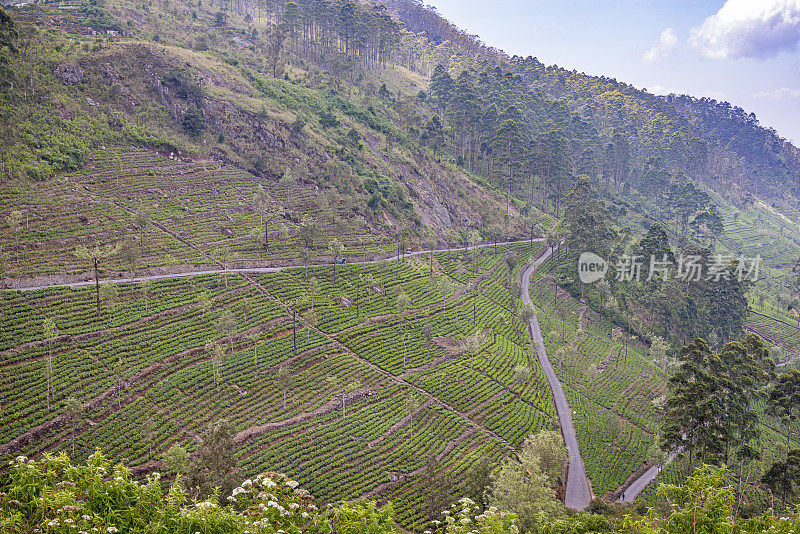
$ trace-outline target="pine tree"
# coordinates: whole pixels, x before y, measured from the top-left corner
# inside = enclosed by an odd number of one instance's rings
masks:
[[[440,108],[447,109],[454,89],[454,83],[452,78],[443,65],[439,64],[435,68],[431,76],[430,91],[434,101]]]

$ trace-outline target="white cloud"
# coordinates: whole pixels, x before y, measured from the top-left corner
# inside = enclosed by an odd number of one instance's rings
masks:
[[[770,91],[761,91],[753,95],[757,98],[782,99],[789,99],[800,98],[800,89],[795,89],[784,87],[778,89]]]
[[[643,55],[642,60],[647,63],[651,63],[656,61],[667,54],[670,51],[677,47],[678,43],[678,38],[671,27],[662,31],[660,35],[659,42],[657,43]]]
[[[699,26],[692,29],[689,42],[706,56],[715,59],[748,58],[762,59],[774,56],[781,52],[794,50],[800,41],[800,0],[727,0],[717,13],[709,17]]]

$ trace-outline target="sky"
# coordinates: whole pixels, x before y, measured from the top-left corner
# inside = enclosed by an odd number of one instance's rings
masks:
[[[727,101],[757,115],[762,125],[771,128],[800,147],[800,0],[425,0],[443,16],[469,33],[478,35],[482,41],[511,55],[534,56],[544,63],[594,75],[605,75],[657,94],[681,93]]]

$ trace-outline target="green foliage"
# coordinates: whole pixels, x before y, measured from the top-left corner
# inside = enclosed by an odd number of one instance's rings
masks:
[[[209,495],[217,488],[224,494],[229,493],[235,484],[236,474],[235,470],[236,462],[234,455],[233,428],[227,420],[219,420],[208,425],[203,435],[203,441],[198,456],[193,459],[190,467],[188,480],[190,488],[196,488],[199,496]]]
[[[413,211],[413,205],[407,198],[404,189],[398,184],[381,175],[367,177],[364,182],[364,188],[371,196],[367,204],[374,210],[385,209],[394,214],[399,214],[404,212],[409,213]]]
[[[376,534],[391,533],[396,531],[393,520],[393,512],[391,504],[378,508],[374,502],[360,502],[343,503],[337,507],[326,510],[319,520],[319,525],[315,529],[324,534],[332,533],[351,534]]]
[[[328,108],[320,112],[319,117],[320,125],[324,128],[334,128],[339,126],[340,122],[333,113]]]
[[[182,124],[184,130],[190,135],[196,137],[202,133],[206,125],[206,121],[200,109],[196,105],[190,104],[184,113]]]
[[[107,9],[103,0],[91,0],[81,8],[81,12],[86,15],[86,25],[101,30],[113,30],[120,31],[122,27],[122,23]]]
[[[164,454],[162,460],[165,472],[168,474],[182,475],[186,473],[188,466],[189,458],[187,450],[183,447],[177,444],[173,444]]]
[[[726,469],[704,466],[699,469],[681,486],[666,484],[659,487],[659,495],[678,506],[667,519],[664,526],[667,531],[677,533],[702,532],[710,534],[715,533],[729,533],[733,531],[732,511],[735,500],[733,488],[725,484]]]
[[[330,90],[323,93],[323,97],[327,106],[339,110],[346,115],[371,128],[376,131],[384,133],[396,140],[402,140],[404,136],[391,121],[386,115],[376,113],[373,108],[365,108],[343,97],[335,91]]]
[[[283,167],[282,158],[308,159],[308,169],[292,188],[292,207],[279,225],[282,236],[273,252],[232,236],[224,241],[247,261],[296,261],[302,242],[306,245],[305,263],[312,263],[317,242],[326,242],[334,235],[347,235],[347,254],[355,254],[364,243],[364,254],[380,254],[389,249],[385,233],[374,234],[375,220],[346,232],[327,224],[328,210],[332,221],[353,216],[350,207],[363,205],[365,189],[376,220],[385,209],[402,224],[420,221],[401,181],[386,178],[399,175],[394,154],[431,182],[454,175],[451,160],[469,170],[481,186],[503,188],[511,215],[502,228],[507,236],[519,231],[511,207],[526,204],[560,216],[565,194],[576,180],[573,169],[606,194],[615,189],[627,199],[612,209],[620,217],[646,211],[633,200],[640,191],[651,196],[656,207],[649,214],[665,215],[673,226],[682,226],[687,236],[712,244],[722,225],[725,203],[719,203],[720,209],[705,200],[699,183],[709,176],[709,160],[720,166],[737,159],[689,128],[666,103],[610,80],[591,78],[554,67],[548,69],[532,58],[510,61],[493,53],[483,57],[470,48],[468,36],[434,44],[414,35],[421,30],[411,20],[404,21],[410,32],[405,32],[383,7],[356,3],[304,2],[276,4],[270,0],[264,5],[275,23],[267,38],[259,25],[260,42],[253,32],[241,29],[239,14],[209,11],[196,6],[203,16],[179,17],[185,6],[142,5],[141,35],[155,35],[165,46],[146,43],[134,52],[103,56],[111,49],[133,50],[140,45],[131,42],[100,44],[85,43],[85,51],[67,44],[65,37],[54,38],[59,44],[45,47],[31,81],[37,94],[3,102],[2,120],[14,134],[3,137],[21,141],[2,153],[8,174],[42,179],[68,169],[86,179],[66,178],[63,190],[38,190],[37,197],[70,196],[89,187],[93,199],[102,193],[120,204],[97,205],[86,223],[91,228],[73,227],[62,218],[48,223],[53,229],[42,230],[43,225],[16,234],[15,238],[34,254],[31,244],[54,235],[65,242],[95,242],[100,235],[114,240],[126,230],[126,209],[138,209],[143,196],[155,206],[154,220],[172,234],[149,238],[151,254],[138,259],[148,266],[203,263],[224,256],[218,251],[219,229],[215,215],[225,212],[238,237],[244,235],[240,230],[264,224],[265,231],[274,230],[257,215],[267,215],[265,208],[254,214],[249,211],[252,177],[244,172],[237,174],[229,166],[208,168],[210,154],[248,170],[252,161],[241,154],[257,154],[259,176],[264,177]],[[315,270],[324,285],[314,313],[298,310],[313,328],[308,328],[300,352],[274,332],[268,343],[253,341],[246,359],[231,346],[230,358],[213,357],[215,378],[224,370],[227,384],[208,402],[208,373],[201,364],[207,355],[199,349],[209,337],[230,334],[233,328],[213,329],[213,325],[230,319],[231,311],[221,312],[243,295],[220,295],[208,287],[192,293],[211,291],[197,309],[182,291],[168,285],[165,297],[157,293],[152,296],[155,313],[182,308],[167,324],[141,310],[124,288],[115,296],[112,289],[103,291],[108,303],[117,306],[117,311],[103,318],[102,328],[126,326],[125,330],[108,337],[97,332],[102,329],[88,325],[85,301],[69,298],[75,312],[59,309],[59,322],[69,334],[95,332],[97,339],[58,355],[60,367],[81,378],[71,382],[56,376],[66,395],[99,394],[109,384],[107,355],[125,362],[127,375],[136,376],[150,365],[168,366],[164,359],[181,352],[185,369],[164,371],[165,385],[149,382],[135,387],[151,402],[179,406],[178,398],[187,398],[192,414],[182,404],[175,413],[188,415],[189,432],[199,432],[212,414],[234,413],[240,404],[248,407],[237,419],[236,426],[258,414],[265,422],[273,422],[328,402],[330,392],[315,382],[327,373],[312,369],[317,360],[347,368],[331,370],[342,377],[356,364],[340,362],[336,353],[301,361],[303,372],[292,375],[302,393],[286,402],[288,366],[270,368],[307,349],[316,349],[322,341],[316,327],[326,333],[336,333],[340,342],[361,357],[399,375],[400,345],[404,360],[407,348],[414,365],[428,364],[445,353],[434,341],[438,336],[460,340],[480,327],[490,330],[491,340],[472,349],[467,362],[453,361],[406,378],[455,403],[469,404],[477,422],[517,445],[534,429],[553,425],[552,407],[535,363],[521,347],[523,336],[513,289],[519,266],[508,263],[508,290],[504,289],[505,267],[488,272],[488,260],[473,273],[457,265],[469,265],[470,258],[455,260],[437,254],[437,273],[434,277],[432,255],[430,283],[411,270],[380,271],[382,294],[372,290],[376,282],[364,288],[352,271],[339,265]],[[660,394],[663,377],[643,378],[639,388],[647,393],[633,396],[631,409],[626,402],[618,409],[613,395],[632,385],[638,374],[608,377],[613,374],[651,370],[641,358],[628,364],[627,340],[623,365],[618,345],[599,339],[600,329],[581,323],[576,326],[577,338],[565,339],[569,317],[555,304],[551,328],[563,331],[557,343],[564,363],[559,372],[568,374],[570,400],[585,417],[579,424],[589,438],[597,420],[588,417],[594,404],[584,398],[601,397],[612,422],[607,430],[632,441],[630,448],[615,439],[601,442],[620,454],[613,468],[621,472],[641,461],[638,452],[652,448],[650,420],[649,393]],[[627,319],[620,310],[631,309],[653,319],[653,331],[689,340],[696,335],[712,334],[726,340],[739,334],[746,303],[743,299],[743,287],[732,284],[721,289],[701,284],[688,290],[675,286],[667,287],[660,296],[669,306],[651,308],[640,290],[619,283],[609,300],[609,312],[623,325]],[[572,242],[622,250],[634,241],[631,233],[624,239],[602,233],[614,225],[606,206],[579,181],[566,216]],[[135,66],[152,63],[165,88],[179,99],[177,110],[178,125],[165,105],[136,77],[124,76],[111,92],[113,102],[101,101],[99,107],[87,107],[87,97],[97,101],[97,77],[104,79],[95,65],[110,63],[116,76],[116,59],[130,59]],[[83,169],[94,147],[120,142],[172,152],[201,154],[197,164],[183,161],[173,169],[164,158],[151,160],[152,151],[140,151],[131,155],[133,172],[122,172],[124,165],[103,166],[104,150],[94,153],[92,169]],[[317,181],[320,171],[317,159],[326,144],[336,147],[328,151],[349,170],[331,182],[345,198],[334,198],[338,208],[319,209],[323,204],[306,191],[328,185]],[[91,27],[114,28],[114,13],[127,17],[139,16],[139,6],[94,1],[85,6],[82,15]],[[5,348],[13,348],[39,334],[26,331],[22,323],[40,324],[38,312],[26,309],[30,300],[7,315],[14,319],[0,331]],[[19,358],[10,368],[6,385],[28,384],[42,376],[36,347],[22,351],[31,362]],[[236,128],[252,120],[280,145],[289,124],[292,135],[289,152],[252,144],[237,144],[236,140],[256,138]],[[98,421],[97,428],[86,430],[100,442],[118,444],[115,424],[131,413],[152,415],[135,399],[118,420],[116,415]],[[297,272],[258,279],[283,301],[303,307],[302,300],[286,300],[286,295],[302,290]],[[400,321],[363,325],[363,318],[394,314],[398,302],[385,291],[393,283],[402,284],[412,304],[401,307],[412,311]],[[456,191],[476,220],[491,221],[491,210],[473,209],[484,197],[475,198],[467,177],[458,177],[454,189],[446,182],[442,190]],[[52,65],[75,60],[87,71],[85,81],[69,88],[51,76]],[[408,87],[408,73],[396,68],[398,64],[407,65],[415,76],[438,64],[431,79],[430,97],[413,99],[413,106],[403,94],[427,94]],[[247,328],[261,327],[274,319],[286,320],[278,304],[257,302],[252,314],[244,311]],[[463,283],[475,281],[480,273],[489,277],[478,284],[483,296],[468,300],[459,296],[446,303],[443,298],[455,289],[447,283],[437,284],[435,277]],[[355,493],[379,482],[389,466],[382,464],[367,475],[359,473],[340,485]],[[43,416],[26,410],[25,416],[7,419],[12,424],[3,431],[9,440],[32,425],[44,422]],[[328,444],[337,439],[359,441],[367,431],[354,425],[339,433],[326,431],[316,442]],[[220,99],[236,118],[240,112],[247,119],[228,126],[202,98]],[[215,136],[219,142],[208,150],[199,141],[206,122],[226,129]],[[579,361],[581,349],[590,354],[608,354],[611,372],[603,374],[599,361]],[[474,456],[466,453],[454,464],[442,468],[449,472],[462,473]],[[438,166],[412,139],[418,134],[444,163]],[[244,35],[253,54],[245,46],[229,48],[228,32]],[[310,238],[296,223],[303,218],[318,226],[318,235]],[[179,47],[188,42],[204,43],[197,48],[212,48],[209,54],[195,54]],[[429,450],[415,449],[409,454],[391,456],[401,462],[433,453]],[[11,59],[16,90],[28,72]],[[265,351],[260,355],[268,365],[249,367],[251,348]],[[414,432],[427,432],[430,414],[424,413],[414,423]],[[510,386],[515,393],[486,407],[479,404],[496,395],[505,395]],[[119,264],[117,258],[103,263],[104,276],[112,275]],[[375,146],[372,132],[382,132],[378,149],[361,151],[362,142]],[[657,236],[660,249],[669,252],[668,224],[662,236]],[[199,70],[210,94],[204,96],[193,76]],[[731,311],[729,315],[718,320],[711,317],[715,305]],[[36,274],[42,263],[32,263],[32,267],[16,267],[17,273]],[[14,36],[0,13],[12,46],[0,41],[0,48],[13,50]],[[498,444],[484,437],[469,446],[491,448]],[[728,398],[740,398],[741,380],[735,389],[725,386]],[[287,463],[299,458],[298,449],[285,447]],[[182,142],[173,140],[168,132],[176,132],[176,125],[192,137],[178,136]],[[172,394],[178,382],[189,391],[185,397]],[[571,308],[572,314],[582,322],[589,311]],[[54,272],[69,268],[51,260],[46,266]],[[384,160],[389,169],[373,171],[382,165],[383,149],[394,151]],[[253,22],[252,6],[246,4],[244,21]],[[412,497],[397,508],[410,515]],[[736,446],[741,446],[747,432],[737,429]],[[605,489],[611,482],[598,476],[595,487]],[[55,205],[47,207],[47,213],[72,212]],[[468,399],[456,382],[467,383],[472,398]],[[429,431],[429,443],[437,442],[443,433]],[[590,451],[595,460],[603,457],[600,445]],[[450,372],[451,384],[444,385],[439,373]],[[197,181],[199,196],[183,186]],[[115,457],[129,454],[121,445],[113,450]],[[283,74],[281,63],[292,64],[284,79],[276,79]],[[452,35],[450,26],[441,25],[442,38]],[[145,461],[144,453],[138,449],[129,456]],[[591,339],[581,339],[585,327],[593,333]],[[23,403],[16,392],[12,400],[16,408]],[[55,54],[56,46],[67,46],[65,54]],[[656,164],[655,155],[666,157],[664,164]],[[262,451],[248,462],[261,462]],[[371,92],[361,78],[374,82]],[[591,288],[587,292],[590,305],[595,297]],[[341,304],[355,300],[355,310]],[[283,410],[273,408],[283,396]],[[211,28],[208,21],[220,27],[230,25],[230,29]],[[342,115],[348,124],[338,131]],[[523,311],[529,318],[537,309],[527,309]],[[343,383],[352,384],[356,378],[347,376]],[[680,172],[686,172],[695,182],[684,179]],[[255,73],[272,71],[274,78]],[[500,218],[493,222],[499,236]],[[337,496],[326,487],[326,498]],[[181,121],[180,110],[190,104]],[[178,235],[184,241],[172,240],[168,235]],[[213,176],[213,180],[197,180],[201,176]],[[47,44],[47,40],[40,35],[38,43]],[[409,78],[424,83],[423,76]],[[18,199],[9,195],[9,206]],[[495,185],[487,177],[499,177]],[[280,393],[271,392],[277,382]],[[333,292],[328,281],[333,273]],[[652,248],[645,239],[640,246]],[[434,323],[426,328],[421,325],[426,321]],[[375,85],[381,87],[375,100]],[[177,197],[166,190],[182,192]],[[268,198],[278,198],[271,189]],[[158,323],[158,333],[149,325]],[[359,521],[372,522],[363,515]],[[630,226],[638,228],[638,218]],[[232,257],[225,251],[226,263]],[[337,285],[337,272],[343,276]],[[409,12],[423,8],[411,6]],[[771,164],[767,161],[758,173]],[[200,108],[211,114],[206,118]],[[139,320],[135,328],[126,328]],[[311,473],[311,465],[302,468]],[[397,142],[409,144],[398,148]],[[772,145],[763,141],[759,147]]]
[[[433,116],[426,124],[421,137],[422,142],[432,147],[435,153],[444,143],[444,128],[438,116]]]
[[[610,213],[606,207],[598,200],[596,192],[587,180],[580,180],[565,199],[564,222],[569,233],[568,239],[572,243],[579,244],[587,250],[593,251],[602,257],[607,257],[617,236]],[[576,246],[571,249],[576,254],[584,250]]]
[[[461,499],[449,509],[443,511],[443,520],[433,520],[434,527],[446,534],[466,534],[470,533],[489,534],[518,534],[519,530],[515,514],[499,510],[493,505],[481,512],[481,508],[472,500],[466,497]]]
[[[315,504],[313,496],[284,474],[268,471],[244,480],[219,502],[216,495],[207,500],[188,502],[179,477],[164,491],[163,482],[157,472],[138,483],[123,464],[113,465],[98,451],[88,457],[85,464],[72,464],[67,456],[46,454],[37,461],[20,456],[11,462],[4,493],[0,494],[0,528],[6,532],[40,531],[53,533],[87,531],[150,533],[204,532],[209,534],[224,533],[274,533],[279,530],[293,534],[386,534],[396,532],[391,504],[378,508],[373,501],[355,501],[319,509]],[[673,506],[662,516],[651,510],[645,515],[581,513],[569,516],[539,514],[536,525],[525,531],[546,534],[605,532],[649,534],[739,534],[760,533],[791,534],[800,524],[800,509],[778,518],[770,514],[733,521],[734,489],[725,484],[726,470],[703,465],[683,484],[662,484],[657,492]],[[519,534],[519,517],[492,505],[484,510],[469,498],[462,498],[433,522],[434,529],[445,534]]]
[[[762,477],[762,482],[769,488],[773,495],[779,497],[786,507],[797,502],[800,497],[800,449],[794,449],[789,451],[785,460],[773,462],[773,464]]]
[[[498,508],[514,512],[518,518],[523,531],[530,531],[536,528],[544,521],[557,517],[563,513],[563,505],[556,499],[555,490],[556,479],[560,474],[567,455],[560,434],[553,432],[541,432],[526,439],[518,460],[509,458],[493,473],[489,501]]]
[[[98,450],[88,458],[85,465],[72,464],[66,455],[55,456],[47,454],[36,462],[21,456],[11,462],[12,467],[5,493],[0,494],[0,528],[5,532],[39,531],[52,533],[88,531],[144,533],[273,533],[279,530],[294,534],[302,533],[329,534],[334,532],[380,534],[394,532],[391,506],[377,508],[373,502],[360,502],[319,510],[309,492],[297,487],[298,483],[279,473],[262,473],[234,488],[221,504],[215,495],[207,500],[191,503],[187,499],[179,477],[164,495],[158,473],[151,475],[141,484],[132,478],[129,470],[122,464],[112,466]]]
[[[0,7],[0,52],[4,48],[13,54],[18,51],[14,42],[19,35],[14,26],[14,21],[2,7]]]
[[[740,342],[729,342],[715,355],[704,340],[699,339],[682,348],[678,357],[682,363],[678,370],[670,379],[671,395],[667,401],[667,409],[664,450],[674,450],[680,446],[687,448],[691,463],[692,454],[702,454],[704,459],[720,458],[726,463],[731,449],[742,452],[758,436],[757,417],[753,405],[758,391],[766,385],[772,376],[774,366],[763,343],[758,336],[752,334]]]
[[[106,122],[83,114],[70,120],[65,120],[48,110],[35,106],[30,109],[28,117],[16,125],[20,142],[9,150],[7,157],[10,165],[34,179],[41,180],[51,177],[55,172],[66,170],[75,170],[85,164],[92,146],[100,140],[111,136],[111,132]]]
[[[163,75],[162,82],[166,87],[173,91],[178,98],[189,100],[196,100],[202,96],[202,91],[193,78],[191,72],[186,69],[176,68],[172,68]]]

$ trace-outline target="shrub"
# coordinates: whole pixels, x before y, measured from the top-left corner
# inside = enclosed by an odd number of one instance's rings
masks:
[[[313,496],[288,477],[280,473],[262,473],[243,482],[222,498],[216,493],[207,499],[194,503],[188,502],[179,477],[164,494],[159,473],[149,474],[141,484],[132,479],[130,471],[122,464],[112,465],[98,450],[88,458],[85,465],[73,465],[67,456],[46,454],[38,462],[22,456],[12,459],[6,493],[0,493],[0,532],[88,532],[183,533],[187,532],[220,533],[266,533],[283,532],[287,534],[345,532],[366,532],[377,534],[393,532],[393,512],[390,506],[378,508],[371,502],[350,503],[320,511],[314,503]]]
[[[193,104],[189,105],[184,114],[182,125],[184,130],[190,135],[195,137],[200,135],[205,128],[206,124],[205,119],[197,106]]]

